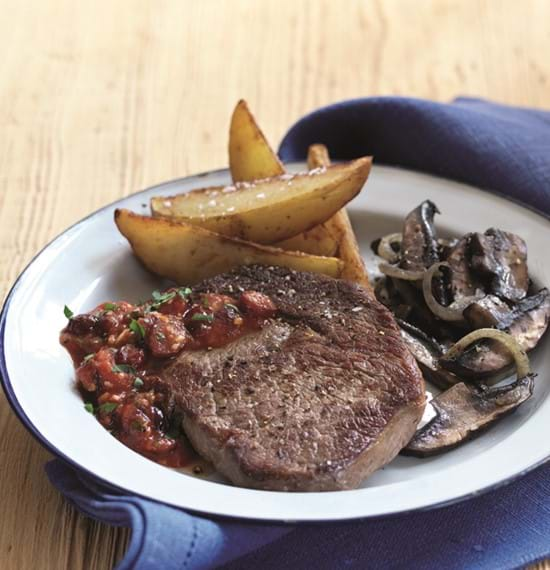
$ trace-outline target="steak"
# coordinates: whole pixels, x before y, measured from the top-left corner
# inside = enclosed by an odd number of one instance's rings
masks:
[[[374,471],[390,461],[413,436],[425,406],[423,378],[414,358],[402,340],[400,330],[389,311],[375,299],[370,291],[353,283],[316,274],[293,271],[285,268],[254,265],[242,267],[232,272],[203,281],[193,291],[233,295],[246,290],[258,291],[270,296],[279,311],[262,329],[250,333],[220,348],[182,352],[160,372],[163,384],[173,395],[176,407],[183,415],[183,428],[198,453],[212,462],[219,472],[238,486],[284,491],[329,491],[355,488]]]

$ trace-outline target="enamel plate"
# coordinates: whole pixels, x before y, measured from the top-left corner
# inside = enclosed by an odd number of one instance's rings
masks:
[[[191,510],[216,515],[278,521],[330,521],[374,517],[433,507],[464,499],[514,479],[546,460],[550,455],[550,407],[548,371],[550,367],[549,336],[545,337],[531,356],[533,370],[539,373],[533,398],[480,437],[442,456],[426,459],[399,457],[367,480],[361,488],[352,491],[313,493],[287,493],[250,490],[225,484],[218,479],[209,480],[164,467],[147,460],[118,442],[86,411],[74,385],[74,371],[69,357],[58,341],[59,332],[66,322],[62,309],[66,303],[75,313],[89,310],[103,301],[144,299],[162,283],[141,267],[113,223],[114,207],[124,207],[139,212],[148,212],[148,198],[157,195],[171,195],[199,187],[227,184],[231,178],[226,170],[162,184],[108,206],[71,227],[46,247],[25,270],[8,296],[1,317],[1,367],[4,389],[18,417],[46,448],[79,468],[122,490]],[[424,199],[435,201],[442,213],[436,220],[441,235],[461,235],[470,231],[482,231],[492,226],[520,234],[528,244],[530,273],[537,285],[550,284],[550,265],[547,261],[550,222],[542,216],[495,195],[449,181],[394,168],[374,166],[365,190],[348,208],[364,256],[371,268],[374,262],[369,246],[372,239],[400,230],[404,216]]]

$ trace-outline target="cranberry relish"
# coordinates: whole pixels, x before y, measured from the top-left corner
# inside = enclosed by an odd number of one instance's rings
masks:
[[[85,400],[85,408],[96,416],[100,423],[124,444],[143,455],[161,464],[173,467],[183,467],[194,457],[180,431],[181,419],[174,412],[173,405],[167,393],[163,391],[160,380],[156,373],[160,365],[184,350],[204,350],[223,346],[250,331],[260,329],[265,322],[276,314],[276,306],[268,296],[254,291],[244,291],[237,297],[209,293],[197,295],[188,288],[172,288],[162,292],[154,291],[151,300],[135,305],[124,301],[103,303],[90,312],[74,316],[66,306],[65,314],[70,320],[61,333],[60,342],[69,352],[75,365],[77,385]]]

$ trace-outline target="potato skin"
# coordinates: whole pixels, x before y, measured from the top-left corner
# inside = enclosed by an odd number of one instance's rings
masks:
[[[115,214],[115,222],[119,230],[129,242],[137,258],[152,272],[183,285],[191,285],[204,279],[227,271],[240,265],[259,264],[284,266],[295,270],[322,273],[336,278],[340,277],[343,264],[340,260],[330,257],[313,256],[299,252],[288,252],[277,248],[259,245],[217,234],[195,226],[162,218],[153,218],[139,215],[124,209],[116,209]]]

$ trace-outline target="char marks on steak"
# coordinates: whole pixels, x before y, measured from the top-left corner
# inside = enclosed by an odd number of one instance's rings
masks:
[[[220,348],[182,352],[159,373],[163,382],[173,395],[176,405],[184,415],[184,429],[197,451],[212,462],[219,471],[237,485],[263,489],[294,491],[317,491],[355,488],[371,473],[391,460],[412,437],[425,407],[423,379],[416,362],[401,338],[400,330],[389,311],[375,299],[371,292],[352,283],[315,274],[297,272],[279,267],[249,266],[206,280],[194,288],[198,292],[212,292],[230,295],[249,290],[268,294],[278,307],[277,318],[270,320],[261,330],[250,333]]]

